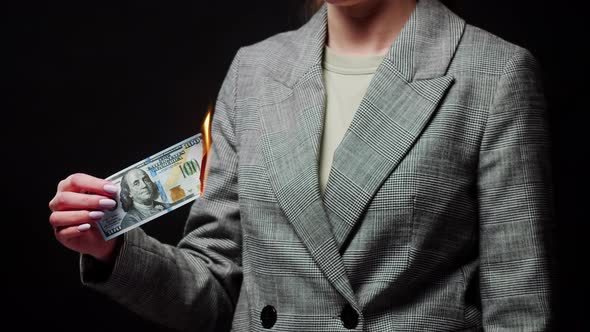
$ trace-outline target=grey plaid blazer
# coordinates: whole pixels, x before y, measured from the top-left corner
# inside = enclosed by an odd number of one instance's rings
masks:
[[[326,7],[298,30],[282,33],[238,51],[220,91],[213,119],[213,141],[205,194],[192,206],[183,238],[177,246],[164,245],[138,229],[125,234],[113,271],[99,279],[100,266],[89,257],[81,256],[82,283],[107,294],[147,318],[184,331],[338,331],[350,329],[361,331],[539,331],[548,329],[551,316],[550,262],[546,239],[553,214],[547,116],[537,63],[529,51],[470,25],[436,0],[421,0],[378,69],[335,155],[325,194],[321,198],[318,181],[318,160],[324,103],[322,56],[326,33]]]

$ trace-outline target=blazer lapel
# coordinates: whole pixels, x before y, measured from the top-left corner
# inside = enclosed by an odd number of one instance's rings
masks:
[[[390,174],[420,134],[453,79],[443,76],[463,29],[463,21],[435,0],[420,0],[416,9],[396,40],[376,74],[362,103],[353,120],[350,128],[336,152],[330,177],[323,201],[319,191],[318,164],[325,106],[325,93],[322,74],[322,60],[326,34],[326,9],[325,5],[301,28],[290,37],[284,37],[286,47],[269,57],[268,66],[272,83],[265,82],[267,102],[260,110],[262,152],[269,174],[270,183],[279,204],[301,240],[325,276],[339,292],[355,309],[360,310],[349,280],[339,251],[341,246],[384,179]]]
[[[385,180],[400,162],[421,134],[447,90],[453,84],[453,77],[444,75],[464,29],[464,21],[435,0],[420,0],[415,10],[394,42],[371,82],[367,92],[353,118],[351,125],[335,153],[324,197],[325,204],[337,245],[341,248],[357,222],[361,219],[363,214],[374,195]]]
[[[325,38],[325,19],[326,11],[324,6],[299,32],[300,56],[291,54],[292,58],[282,59],[294,63],[284,65],[294,71],[288,73],[277,73],[273,79],[284,81],[267,84],[269,89],[268,93],[275,101],[261,107],[261,117],[263,156],[269,172],[271,186],[279,204],[301,240],[329,281],[352,306],[360,310],[340,256],[320,195],[318,176],[318,164],[320,141],[322,132],[325,101],[321,62]],[[293,78],[292,84],[288,83]]]

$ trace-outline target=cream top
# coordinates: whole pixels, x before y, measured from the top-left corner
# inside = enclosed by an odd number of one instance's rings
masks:
[[[369,55],[363,56],[338,54],[326,46],[324,52],[323,71],[326,94],[326,106],[321,147],[319,169],[320,190],[323,196],[328,179],[334,152],[342,140],[364,95],[375,72],[383,59],[385,55]]]

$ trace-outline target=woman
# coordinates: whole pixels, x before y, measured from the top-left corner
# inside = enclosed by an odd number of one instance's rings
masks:
[[[545,106],[534,57],[526,50],[466,23],[436,0],[327,0],[310,21],[298,30],[277,35],[238,51],[220,91],[213,120],[213,140],[205,195],[193,204],[182,241],[176,247],[165,245],[136,228],[117,240],[103,242],[95,227],[79,230],[77,226],[98,219],[101,210],[112,206],[112,184],[88,175],[75,174],[62,181],[50,205],[56,238],[67,247],[81,253],[82,283],[109,295],[145,317],[178,329],[206,331],[270,329],[300,331],[333,331],[350,329],[370,331],[549,330],[551,310],[550,262],[545,240],[552,215],[550,170]]]

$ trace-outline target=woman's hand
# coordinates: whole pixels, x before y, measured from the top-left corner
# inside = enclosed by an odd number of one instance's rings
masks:
[[[111,198],[117,191],[117,187],[108,181],[85,174],[77,173],[69,176],[58,184],[56,196],[48,203],[52,212],[48,220],[53,228],[56,239],[67,248],[83,254],[88,254],[101,261],[109,264],[113,262],[115,257],[116,239],[105,241],[95,223],[105,215],[102,211],[111,209],[116,206],[116,201]]]

